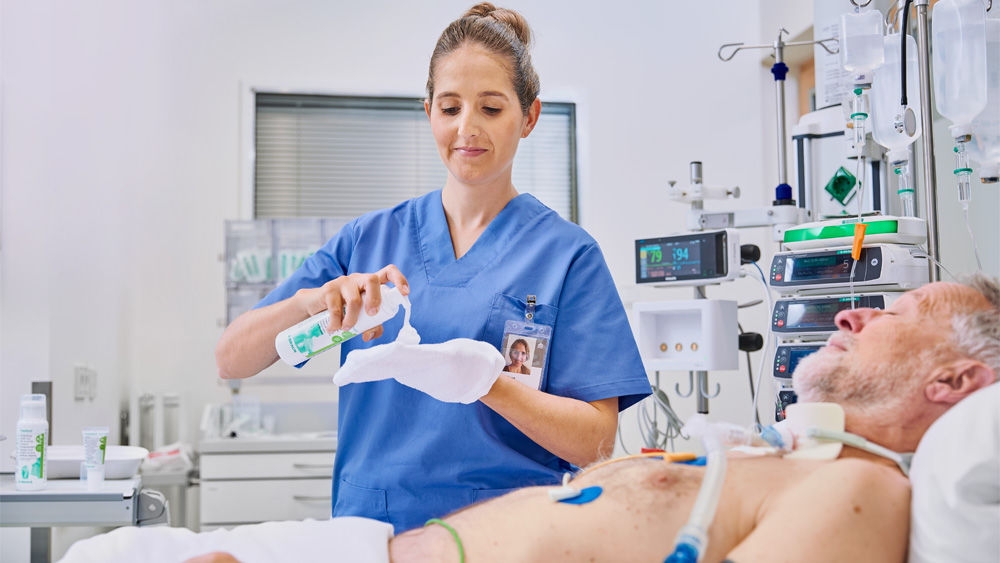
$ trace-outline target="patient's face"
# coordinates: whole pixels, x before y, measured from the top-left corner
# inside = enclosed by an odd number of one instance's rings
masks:
[[[895,403],[905,404],[917,393],[922,393],[926,375],[930,374],[935,366],[950,356],[951,318],[955,313],[975,308],[984,298],[974,290],[963,285],[950,283],[934,283],[906,293],[885,310],[863,309],[843,311],[837,317],[839,332],[830,337],[827,346],[800,361],[793,376],[793,385],[801,402],[836,402],[843,405],[888,407]]]

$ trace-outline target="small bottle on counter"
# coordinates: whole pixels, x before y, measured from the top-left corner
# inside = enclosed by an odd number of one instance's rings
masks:
[[[19,490],[40,490],[46,488],[47,478],[47,459],[48,423],[46,417],[46,396],[42,394],[22,395],[20,406],[20,416],[16,424],[16,449],[15,488]]]
[[[281,359],[289,365],[297,365],[345,341],[382,324],[396,315],[400,306],[409,307],[409,300],[399,292],[398,288],[382,285],[381,289],[381,304],[377,314],[370,316],[363,310],[359,316],[357,323],[348,329],[329,332],[330,314],[328,310],[317,314],[279,333],[275,339],[275,347]]]

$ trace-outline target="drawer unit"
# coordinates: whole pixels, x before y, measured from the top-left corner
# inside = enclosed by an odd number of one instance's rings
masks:
[[[201,525],[232,525],[277,520],[325,519],[331,516],[331,480],[327,479],[316,479],[213,481],[201,483]]]
[[[331,479],[335,454],[335,441],[285,440],[235,442],[204,442],[200,448],[200,519],[202,531],[238,525],[280,520],[325,519],[331,515]]]
[[[298,453],[283,453],[223,454],[203,455],[200,462],[201,481],[224,479],[260,479],[283,478],[330,478],[332,474],[334,456],[333,452],[302,452]]]

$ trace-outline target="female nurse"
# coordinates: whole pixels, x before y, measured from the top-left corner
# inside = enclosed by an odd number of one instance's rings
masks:
[[[534,385],[500,375],[487,394],[473,404],[445,403],[392,379],[343,386],[339,392],[339,436],[333,476],[333,516],[366,516],[392,523],[397,533],[422,525],[427,519],[526,485],[559,484],[563,473],[612,454],[619,411],[648,396],[650,388],[625,312],[598,244],[584,230],[513,186],[510,172],[519,141],[531,134],[540,113],[539,81],[529,56],[530,30],[521,14],[481,2],[448,26],[441,35],[430,60],[425,107],[439,152],[448,172],[444,188],[353,220],[314,254],[297,272],[226,329],[215,350],[221,378],[246,378],[278,360],[273,341],[278,332],[328,308],[334,317],[330,329],[353,326],[362,307],[373,312],[380,303],[380,284],[391,283],[411,298],[411,322],[425,344],[469,337],[500,348],[507,338],[529,334],[546,355],[541,376]],[[342,345],[342,354],[394,338],[403,322],[400,316]]]

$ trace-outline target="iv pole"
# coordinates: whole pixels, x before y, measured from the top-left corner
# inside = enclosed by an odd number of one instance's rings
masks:
[[[722,45],[717,54],[723,62],[731,60],[738,51],[745,49],[772,49],[775,62],[772,66],[771,72],[775,77],[778,137],[777,141],[778,175],[778,185],[776,189],[775,205],[782,204],[794,205],[791,188],[787,183],[786,142],[785,107],[785,79],[788,69],[784,62],[783,56],[784,48],[819,44],[825,50],[831,54],[835,54],[839,51],[828,46],[827,42],[836,42],[834,38],[810,41],[785,42],[782,37],[789,33],[785,28],[781,28],[774,43],[769,45],[758,45],[748,46],[741,43],[731,43]],[[733,49],[724,56],[723,51],[727,49]]]
[[[917,34],[918,50],[919,84],[922,103],[920,108],[923,128],[922,140],[922,161],[925,186],[924,200],[927,228],[927,251],[931,258],[930,264],[929,281],[934,282],[940,279],[938,230],[937,226],[937,201],[936,170],[934,158],[933,125],[933,115],[931,109],[931,90],[927,10],[929,0],[916,0],[918,28]],[[901,29],[902,34],[909,32]]]

